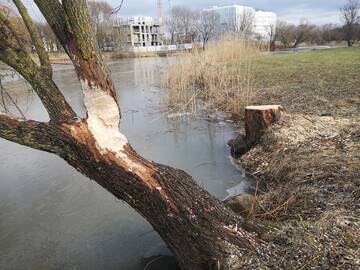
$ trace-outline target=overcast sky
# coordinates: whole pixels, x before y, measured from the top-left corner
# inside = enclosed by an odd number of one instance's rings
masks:
[[[339,14],[339,9],[347,0],[298,0],[300,1],[292,0],[242,0],[244,1],[231,0],[163,0],[163,10],[165,14],[169,9],[170,6],[175,6],[179,5],[186,6],[196,9],[202,9],[216,5],[220,6],[230,4],[248,5],[253,7],[270,11],[277,13],[280,19],[283,20],[294,23],[298,23],[301,19],[306,18],[311,23],[317,24],[332,23],[340,23]],[[152,16],[156,16],[156,6],[157,0],[125,0],[123,8],[118,15],[126,16],[141,15]],[[39,16],[33,5],[32,0],[24,0],[33,12],[35,19]],[[108,0],[108,2],[115,6],[119,4],[122,0]]]

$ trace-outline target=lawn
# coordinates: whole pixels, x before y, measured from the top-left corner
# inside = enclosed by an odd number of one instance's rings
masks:
[[[257,94],[257,102],[262,103],[275,103],[283,105],[291,112],[295,112],[307,114],[339,116],[342,117],[351,117],[359,115],[360,105],[360,47],[353,48],[344,48],[314,51],[302,53],[293,53],[286,55],[258,56],[254,62],[254,87]]]

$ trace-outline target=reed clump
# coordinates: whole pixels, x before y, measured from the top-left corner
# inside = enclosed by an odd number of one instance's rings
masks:
[[[237,116],[241,115],[246,105],[251,103],[256,98],[256,94],[254,90],[253,61],[259,50],[257,45],[249,41],[233,38],[225,38],[221,40],[210,44],[204,49],[195,49],[189,56],[176,59],[170,68],[166,82],[166,88],[168,89],[167,100],[167,104],[172,108],[176,108],[193,112],[197,111],[201,104],[211,111],[221,111]]]

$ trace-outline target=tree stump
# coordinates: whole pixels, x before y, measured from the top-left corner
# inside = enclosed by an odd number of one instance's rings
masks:
[[[279,121],[281,117],[281,115],[284,111],[283,107],[279,105],[266,105],[262,106],[249,106],[245,108],[245,123],[246,141],[250,146],[257,142],[260,137],[265,133],[265,131],[270,125]]]

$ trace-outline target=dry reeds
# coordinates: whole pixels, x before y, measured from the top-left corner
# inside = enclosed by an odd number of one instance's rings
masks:
[[[210,43],[205,50],[199,49],[194,51],[187,57],[183,57],[178,59],[171,65],[166,85],[168,90],[167,103],[170,107],[182,107],[193,112],[197,110],[199,100],[202,100],[208,109],[212,111],[218,110],[236,115],[242,114],[245,106],[251,103],[255,95],[253,87],[253,59],[259,50],[255,44],[245,40],[230,38],[226,38],[219,41]]]

